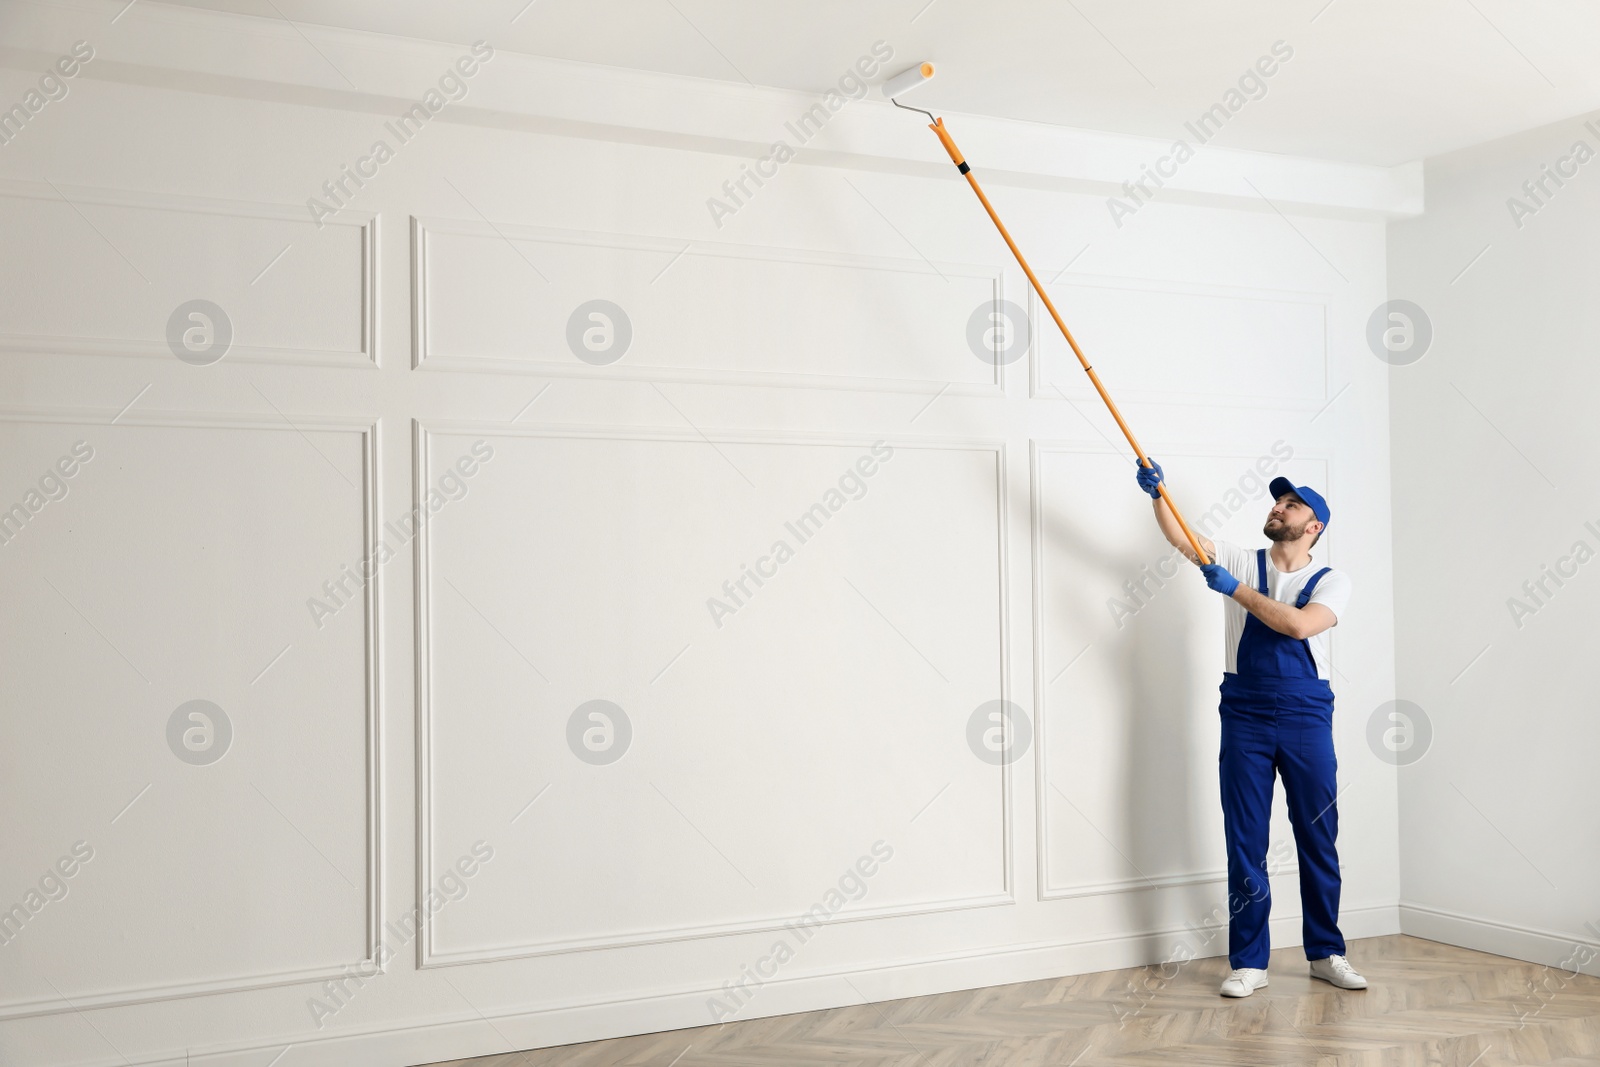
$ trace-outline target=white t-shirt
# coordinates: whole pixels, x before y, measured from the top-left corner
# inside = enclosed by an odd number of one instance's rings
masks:
[[[1269,549],[1266,560],[1268,590],[1271,597],[1293,606],[1306,582],[1324,566],[1313,559],[1298,570],[1283,572],[1277,571]],[[1259,592],[1257,552],[1232,543],[1218,540],[1214,544],[1216,561],[1242,583]],[[1325,605],[1337,618],[1343,617],[1354,586],[1347,575],[1333,568],[1319,580],[1308,602]],[[1237,601],[1229,597],[1225,604],[1225,672],[1237,672],[1237,653],[1249,612]],[[1331,628],[1308,638],[1318,677],[1330,681],[1329,644]]]

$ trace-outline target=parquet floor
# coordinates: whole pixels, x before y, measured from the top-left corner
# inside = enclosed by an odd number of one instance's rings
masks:
[[[1600,979],[1402,935],[1351,941],[1349,958],[1370,982],[1366,991],[1344,991],[1310,978],[1300,947],[1272,952],[1269,987],[1238,1001],[1222,998],[1215,991],[1226,970],[1226,958],[1193,960],[1164,982],[1157,968],[1134,968],[774,1017],[456,1061],[438,1067],[1066,1067],[1496,1067],[1600,1067]]]

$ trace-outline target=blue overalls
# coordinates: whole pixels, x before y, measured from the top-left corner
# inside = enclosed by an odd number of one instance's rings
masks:
[[[1346,952],[1337,921],[1341,887],[1337,857],[1336,762],[1332,733],[1333,694],[1327,680],[1319,678],[1309,643],[1280,634],[1251,614],[1247,618],[1237,653],[1237,673],[1225,673],[1220,690],[1221,746],[1219,768],[1228,862],[1230,967],[1268,967],[1270,893],[1265,868],[1276,771],[1282,776],[1297,848],[1303,916],[1303,945],[1308,961]],[[1259,593],[1270,598],[1265,548],[1257,552]],[[1328,567],[1314,573],[1299,594],[1295,607],[1303,608]]]

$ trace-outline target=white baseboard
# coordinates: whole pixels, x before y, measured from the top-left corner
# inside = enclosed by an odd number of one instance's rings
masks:
[[[1577,970],[1600,978],[1600,944],[1590,935],[1577,936],[1513,925],[1404,901],[1398,906],[1402,931],[1413,936],[1553,967],[1572,959],[1576,947],[1587,946],[1595,951],[1595,956]]]
[[[698,988],[676,992],[598,1002],[569,1004],[483,1017],[473,1014],[442,1017],[418,1025],[335,1035],[314,1035],[293,1041],[293,1067],[405,1067],[467,1057],[705,1026],[712,1022],[706,1001],[719,990]],[[732,1022],[758,1018],[1158,963],[1170,957],[1174,945],[1191,931],[1180,927],[1112,937],[1020,944],[768,981]],[[260,1067],[285,1049],[286,1040],[132,1061],[115,1058],[102,1061],[105,1067]],[[1393,904],[1342,910],[1339,923],[1348,941],[1401,932],[1400,915]],[[1278,948],[1300,944],[1300,914],[1280,913],[1271,920],[1272,942]],[[1197,958],[1196,964],[1226,955],[1225,930],[1211,955]]]

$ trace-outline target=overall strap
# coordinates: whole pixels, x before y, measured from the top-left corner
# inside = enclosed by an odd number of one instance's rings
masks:
[[[1262,595],[1271,597],[1267,577],[1266,556],[1266,549],[1258,549],[1257,559],[1258,565],[1258,571],[1259,591]]]
[[[1320,579],[1330,571],[1331,567],[1324,567],[1314,574],[1300,591],[1295,607],[1300,608],[1305,607]]]
[[[1330,571],[1330,567],[1323,567],[1310,578],[1302,589],[1297,598],[1296,608],[1305,608],[1319,580]],[[1302,639],[1301,643],[1305,650],[1308,661],[1311,663],[1313,674],[1316,674],[1315,659],[1308,639]]]

